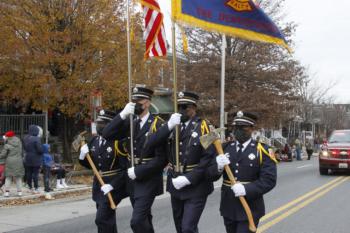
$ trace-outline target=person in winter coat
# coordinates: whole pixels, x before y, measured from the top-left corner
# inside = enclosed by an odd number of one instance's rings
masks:
[[[20,138],[16,137],[14,131],[9,131],[5,133],[4,138],[5,144],[3,149],[0,154],[0,159],[5,159],[5,168],[6,166],[5,173],[5,192],[4,196],[9,197],[12,178],[14,178],[16,181],[17,190],[18,196],[22,196],[22,178],[24,175],[24,171],[22,155],[22,144]]]
[[[34,181],[34,188],[35,188],[34,193],[38,193],[39,192],[38,187],[38,182],[39,170],[42,163],[43,149],[42,142],[41,144],[41,139],[39,136],[39,127],[35,125],[30,125],[29,128],[28,134],[24,139],[24,149],[26,154],[25,159],[26,171],[27,183],[30,190],[32,190],[33,188],[32,184]]]

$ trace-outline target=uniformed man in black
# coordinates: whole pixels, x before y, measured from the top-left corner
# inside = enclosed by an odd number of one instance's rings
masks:
[[[97,210],[95,222],[98,229],[98,233],[117,233],[116,214],[115,210],[111,209],[107,195],[110,191],[116,205],[124,198],[127,196],[126,187],[126,181],[128,161],[126,152],[123,147],[120,141],[108,138],[105,138],[101,136],[103,129],[107,123],[109,123],[116,114],[110,111],[101,110],[96,121],[96,126],[97,136],[94,136],[89,143],[82,146],[80,153],[79,160],[80,164],[89,169],[91,168],[86,158],[87,153],[89,153],[96,167],[99,171],[101,176],[105,183],[102,187],[95,176],[93,180],[92,197],[96,204]]]
[[[166,164],[166,157],[165,155],[166,145],[158,145],[154,146],[152,142],[154,134],[162,123],[161,119],[150,114],[149,109],[151,105],[152,90],[145,87],[134,87],[132,94],[132,103],[128,103],[120,114],[115,117],[109,125],[104,129],[103,134],[106,138],[118,131],[120,137],[130,136],[130,115],[134,114],[136,116],[133,122],[134,136],[133,144],[134,148],[130,148],[130,145],[127,146],[128,150],[133,150],[135,159],[135,166],[128,169],[129,185],[130,189],[130,198],[133,208],[131,223],[131,227],[134,233],[154,233],[152,221],[151,208],[156,196],[163,194],[163,170]]]
[[[176,165],[175,150],[175,138],[173,133],[168,142],[169,143],[168,158],[169,164],[167,184],[167,190],[171,195],[171,201],[175,225],[177,233],[198,233],[198,223],[206,203],[207,197],[213,190],[213,183],[205,177],[210,162],[214,155],[207,152],[200,144],[199,137],[208,133],[208,125],[207,121],[200,118],[196,115],[197,107],[198,95],[192,92],[183,91],[178,94],[178,103],[179,113],[174,113],[170,118],[167,124],[158,130],[156,134],[156,140],[166,140],[171,133],[175,126],[181,122],[181,126],[179,140],[179,149],[180,171],[175,170]]]
[[[211,177],[218,179],[223,175],[222,193],[221,195],[220,212],[223,217],[227,233],[246,233],[250,232],[248,226],[247,216],[238,197],[244,195],[251,209],[256,227],[260,219],[265,213],[265,209],[263,195],[273,189],[276,184],[277,174],[276,164],[277,162],[273,155],[269,154],[267,146],[252,139],[251,137],[257,118],[255,114],[239,111],[234,118],[233,124],[234,130],[235,142],[229,142],[223,145],[225,154],[219,155],[214,159],[208,171]],[[229,165],[238,183],[232,186],[225,171],[224,166]]]

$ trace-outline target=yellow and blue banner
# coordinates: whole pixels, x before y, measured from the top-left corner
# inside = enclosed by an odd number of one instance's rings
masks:
[[[284,36],[272,20],[264,13],[262,9],[251,0],[172,0],[172,12],[173,20],[184,23],[202,28],[209,31],[217,32],[245,39],[276,44],[280,45],[291,51],[286,42]]]

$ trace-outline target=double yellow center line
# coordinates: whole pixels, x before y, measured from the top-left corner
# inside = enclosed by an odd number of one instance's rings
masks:
[[[296,212],[321,197],[342,183],[350,179],[350,177],[339,177],[311,191],[288,203],[269,213],[260,219],[260,225],[258,229],[257,233],[261,233],[272,227],[274,225]],[[266,222],[269,219],[279,214],[286,209],[287,211],[270,221]]]

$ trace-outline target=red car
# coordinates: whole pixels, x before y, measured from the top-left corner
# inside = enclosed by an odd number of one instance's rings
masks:
[[[329,138],[327,145],[323,147],[319,155],[319,171],[321,175],[328,175],[328,169],[331,169],[333,171],[350,171],[350,130],[334,130]]]

